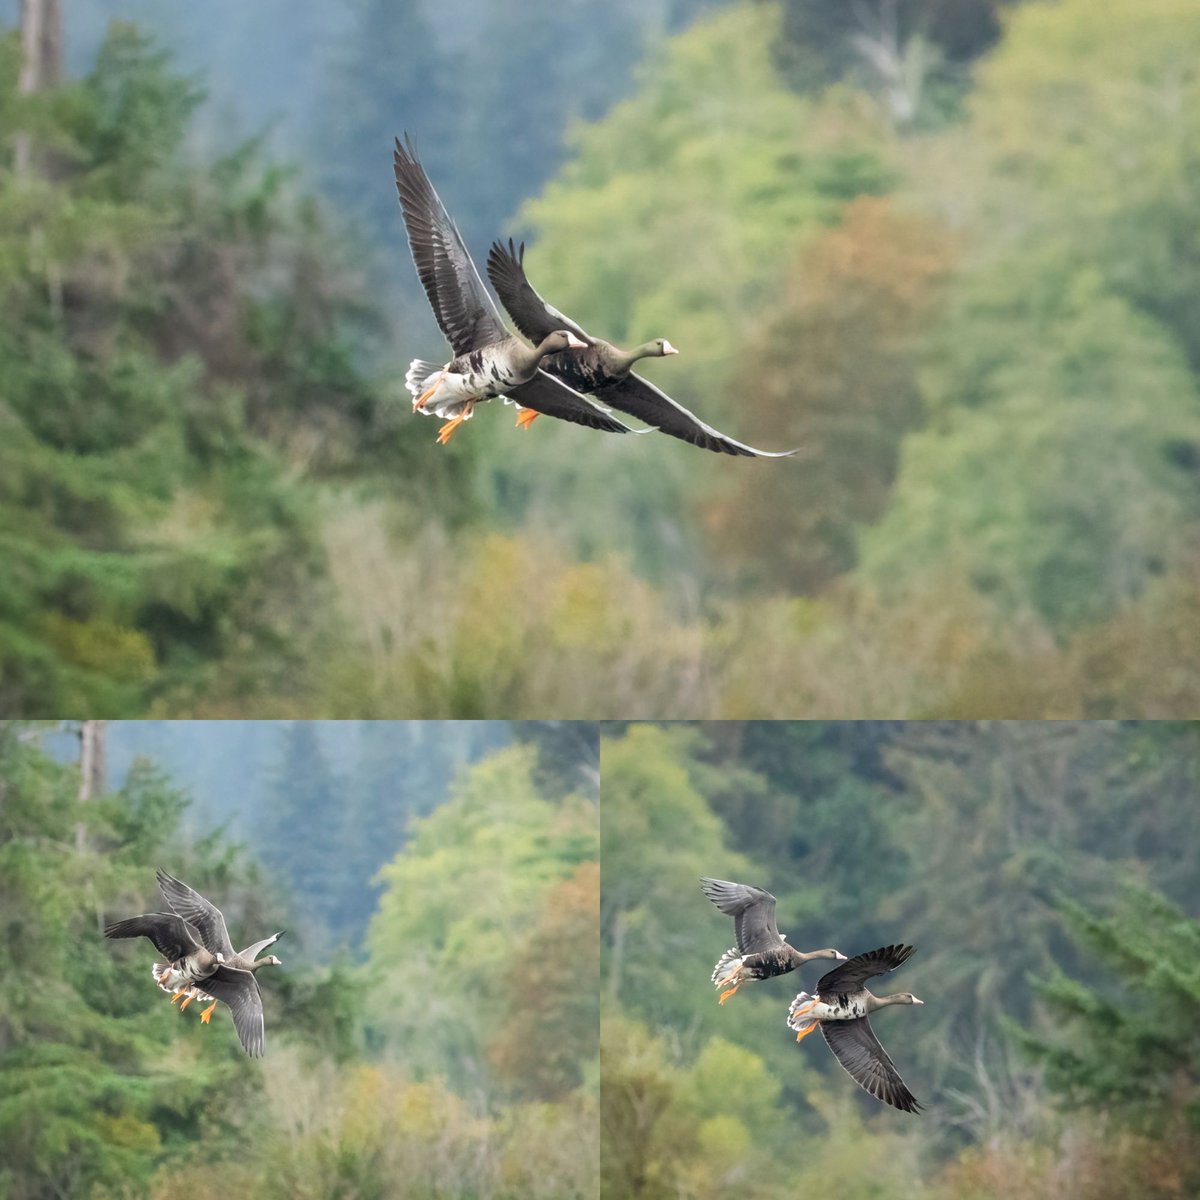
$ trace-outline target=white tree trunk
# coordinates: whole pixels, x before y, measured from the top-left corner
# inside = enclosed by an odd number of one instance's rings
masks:
[[[85,720],[80,723],[79,733],[81,746],[80,757],[80,778],[79,799],[81,804],[89,802],[105,790],[106,761],[106,722],[101,720]],[[86,849],[86,822],[80,821],[76,826],[76,846],[80,853]]]
[[[29,95],[59,84],[62,76],[63,29],[61,0],[21,0],[20,19],[22,51],[22,62],[18,80],[18,93],[24,95]],[[31,166],[32,146],[29,134],[21,133],[16,137],[14,169],[18,175],[27,174]]]

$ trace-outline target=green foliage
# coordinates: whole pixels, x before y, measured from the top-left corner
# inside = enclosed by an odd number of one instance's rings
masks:
[[[578,796],[543,796],[533,783],[536,755],[532,747],[513,746],[472,767],[455,786],[449,800],[428,816],[413,822],[405,849],[379,873],[384,890],[367,935],[371,969],[378,979],[372,990],[371,1018],[378,1036],[404,1049],[404,1060],[415,1073],[440,1069],[459,1086],[485,1080],[486,1052],[496,1033],[497,1018],[509,1013],[513,1032],[520,1030],[522,972],[541,941],[557,944],[586,928],[586,905],[573,905],[580,917],[562,930],[542,924],[555,888],[598,855],[595,807]],[[575,972],[538,968],[546,987],[594,992],[583,964]],[[577,1010],[567,998],[550,996],[533,1004],[568,1004],[560,1014],[564,1026],[576,1031],[585,1021],[586,1006]],[[576,1067],[547,1057],[543,1069],[559,1081]],[[448,988],[445,982],[466,972],[473,986]],[[583,1063],[594,1053],[585,1039],[573,1048]],[[545,1079],[530,1086],[539,1094],[548,1085]]]
[[[0,593],[0,667],[7,710],[30,714],[79,710],[112,715],[144,710],[154,696],[170,695],[175,706],[276,693],[305,679],[305,665],[333,623],[319,580],[322,564],[314,493],[295,469],[328,476],[352,464],[362,473],[379,403],[352,361],[365,333],[361,299],[340,267],[316,212],[253,142],[203,169],[188,165],[182,147],[200,94],[142,34],[118,23],[86,78],[36,98],[36,121],[15,103],[4,110],[0,144],[10,149],[19,129],[37,131],[39,174],[6,173],[0,181],[0,289],[7,315],[0,333],[0,548],[6,567]]]
[[[1058,968],[1039,981],[1038,993],[1051,1018],[1050,1028],[1020,1036],[1022,1041],[1046,1067],[1048,1086],[1072,1105],[1117,1113],[1141,1130],[1173,1125],[1175,1114],[1184,1113],[1194,1129],[1200,1129],[1200,1048],[1195,1033],[1200,1024],[1200,922],[1150,888],[1130,885],[1113,914],[1099,917],[1083,905],[1063,896],[1060,903],[1070,936],[1105,972],[1104,984],[1096,988]]]
[[[1073,629],[1108,616],[1142,592],[1150,580],[1180,560],[1200,518],[1190,464],[1191,447],[1200,446],[1200,408],[1194,379],[1177,347],[1162,329],[1098,287],[1094,276],[1065,282],[1053,316],[1035,319],[1033,313],[998,328],[1026,351],[971,374],[980,399],[906,441],[902,469],[887,516],[862,539],[862,571],[867,578],[894,589],[937,563],[951,561],[968,572],[974,586],[1011,613],[1030,607],[1057,630]],[[985,352],[994,364],[995,344]],[[1098,480],[1094,464],[1105,464]]]
[[[1068,1170],[1088,1200],[1189,1195],[1196,1134],[1170,1114],[1194,1100],[1195,921],[1162,897],[1140,892],[1112,918],[1088,918],[1071,906],[1072,943],[1063,937],[1061,893],[1106,912],[1122,877],[1132,874],[1187,905],[1198,892],[1195,807],[1199,743],[1192,724],[1035,722],[761,722],[614,726],[603,744],[602,1049],[602,1174],[606,1195],[714,1197],[732,1187],[762,1200],[836,1187],[850,1197],[906,1194],[940,1200],[1020,1194],[1050,1200]],[[836,945],[848,955],[901,939],[919,951],[886,991],[912,989],[926,1006],[879,1015],[875,1030],[933,1119],[910,1122],[857,1091],[816,1038],[796,1046],[783,1024],[788,1000],[821,977],[820,964],[743,988],[721,1009],[707,980],[708,966],[732,939],[729,921],[710,908],[688,866],[702,842],[719,856],[706,870],[769,887],[778,897],[778,923],[795,946]],[[1048,1073],[1030,1069],[1023,1042],[1040,1046]],[[1056,1088],[1069,1088],[1077,1107],[1066,1116],[1053,1103]],[[1161,1003],[1163,1020],[1146,1020],[1149,1003]],[[742,847],[761,864],[721,847]],[[1136,1123],[1123,1106],[1142,1104]]]
[[[0,978],[4,979],[0,1034],[0,1190],[18,1200],[130,1190],[143,1195],[156,1165],[177,1152],[180,1139],[193,1135],[215,1088],[239,1096],[236,1040],[210,1047],[204,1056],[179,1037],[179,1018],[150,983],[146,955],[135,972],[132,955],[118,953],[99,935],[113,896],[125,895],[127,904],[145,882],[173,834],[184,802],[150,771],[138,771],[124,791],[81,804],[76,771],[53,762],[21,736],[28,731],[9,723],[0,729],[0,907],[7,916],[0,926]]]

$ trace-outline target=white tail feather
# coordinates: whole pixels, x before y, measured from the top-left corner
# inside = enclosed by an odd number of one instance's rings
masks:
[[[811,1018],[806,1019],[807,1015],[819,1001],[819,997],[802,991],[796,995],[789,1006],[788,1015],[788,1026],[797,1032],[814,1024]]]
[[[720,986],[728,974],[742,962],[742,955],[735,946],[724,953],[716,963],[711,979],[715,986]]]
[[[405,379],[406,389],[416,398],[426,389],[427,383],[433,375],[443,370],[442,365],[428,362],[424,360],[415,359],[410,363]]]

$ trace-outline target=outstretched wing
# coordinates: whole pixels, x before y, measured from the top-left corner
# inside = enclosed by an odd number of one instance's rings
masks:
[[[491,245],[487,262],[488,276],[504,307],[521,333],[532,342],[539,343],[552,332],[565,328],[587,342],[593,340],[579,324],[546,302],[530,284],[523,269],[524,242],[517,249],[510,238],[507,249],[498,240]]]
[[[265,1047],[265,1026],[261,993],[254,973],[222,965],[202,982],[205,992],[229,1007],[239,1038],[246,1052],[253,1057],[261,1057]]]
[[[213,953],[219,953],[228,958],[233,957],[234,953],[222,912],[209,901],[189,886],[176,879],[160,868],[155,872],[163,898],[170,907],[199,931],[203,945]]]
[[[544,414],[604,431],[621,433],[634,432],[621,421],[611,416],[605,409],[540,369],[532,379],[508,392],[506,396],[525,407]]]
[[[734,918],[738,950],[744,955],[758,953],[781,946],[783,941],[776,924],[776,898],[766,890],[748,885],[703,876],[701,883],[703,892],[721,912]]]
[[[109,924],[104,929],[104,937],[115,939],[147,937],[168,962],[176,962],[187,957],[204,946],[200,932],[177,913],[151,913],[137,916]]]
[[[656,427],[662,432],[707,450],[737,456],[760,457],[789,457],[797,451],[770,452],[759,450],[725,435],[702,420],[637,374],[630,374],[604,387],[596,393],[605,402]]]
[[[921,1106],[906,1086],[890,1058],[876,1037],[867,1017],[846,1021],[821,1021],[820,1027],[825,1040],[841,1065],[859,1085],[878,1099],[903,1111],[918,1113]]]
[[[914,951],[914,947],[898,944],[883,947],[854,957],[836,967],[821,978],[817,986],[817,994],[824,996],[841,993],[851,993],[860,990],[869,979],[896,969],[908,959]]]
[[[395,179],[412,257],[439,326],[457,356],[510,336],[486,289],[458,231],[424,171],[411,140],[406,133],[404,145],[396,138],[394,156]]]
[[[286,931],[281,931],[273,935],[251,945],[240,951],[237,957],[245,961],[252,962],[265,950],[280,939]]]

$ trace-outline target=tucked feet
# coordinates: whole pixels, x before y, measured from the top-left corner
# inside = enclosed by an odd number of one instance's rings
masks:
[[[733,986],[722,992],[718,1002],[720,1005],[724,1005],[729,997],[736,993],[742,981],[741,974],[741,967],[739,966],[716,983],[718,987],[733,982]]]
[[[437,436],[437,443],[444,445],[449,441],[453,434],[466,418],[463,416],[457,416],[447,421],[442,427]]]

